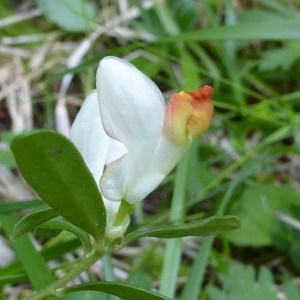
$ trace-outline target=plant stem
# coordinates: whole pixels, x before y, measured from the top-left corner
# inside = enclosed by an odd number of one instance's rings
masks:
[[[124,200],[122,200],[120,206],[113,224],[113,226],[118,226],[122,225],[126,216],[131,214],[132,209],[132,205],[128,203]]]
[[[49,296],[57,296],[62,294],[65,284],[72,280],[73,279],[85,270],[92,265],[102,257],[104,253],[98,250],[96,250],[89,256],[83,259],[69,271],[66,275],[59,279],[54,282],[44,289],[30,296],[23,300],[38,300],[43,299]]]
[[[175,239],[171,239],[166,242],[165,256],[161,278],[160,293],[171,298],[174,298],[176,287],[176,282],[181,260],[182,241],[179,237]],[[188,174],[190,158],[190,154],[191,148],[185,154],[178,166],[176,172],[174,187],[171,210],[170,215],[171,222],[175,224],[179,224],[183,222],[184,216],[184,207],[187,176]]]
[[[106,281],[115,282],[116,280],[114,275],[113,268],[112,258],[111,254],[106,254],[102,259],[102,265],[104,273],[104,280]],[[107,295],[105,299],[106,300],[118,300],[119,298],[115,296],[111,295]]]
[[[199,299],[199,294],[200,294],[206,269],[215,237],[213,236],[204,238],[199,251],[188,276],[187,280],[179,299],[182,300],[194,300]],[[236,186],[239,181],[240,180],[232,182],[232,183],[224,196],[220,205],[217,211],[216,215],[221,215],[223,214]]]

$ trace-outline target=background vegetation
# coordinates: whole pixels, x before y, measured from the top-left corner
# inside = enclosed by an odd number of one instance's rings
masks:
[[[213,85],[215,92],[213,99],[215,114],[212,126],[205,136],[197,139],[176,170],[135,210],[135,225],[176,219],[175,205],[176,197],[185,197],[184,205],[177,216],[189,221],[196,215],[206,217],[217,214],[232,214],[238,216],[243,224],[241,229],[215,237],[165,241],[152,239],[146,239],[122,250],[104,263],[100,262],[74,282],[102,279],[124,281],[149,289],[158,290],[172,298],[185,299],[300,299],[299,281],[300,267],[300,84],[300,2],[296,0],[250,0],[246,1],[214,0],[145,1],[31,0],[17,1],[1,0],[0,5],[0,126],[1,133],[0,156],[0,284],[3,289],[1,298],[19,299],[32,288],[39,289],[56,276],[60,276],[82,252],[78,240],[64,232],[37,230],[34,235],[26,235],[10,243],[8,236],[16,220],[29,211],[39,208],[43,205],[21,179],[9,148],[10,140],[20,132],[34,128],[54,128],[66,134],[86,94],[95,87],[95,71],[100,58],[109,55],[119,56],[130,61],[155,81],[164,93],[166,102],[173,91],[195,89],[204,84]],[[104,295],[87,292],[68,296],[68,299],[106,299]]]

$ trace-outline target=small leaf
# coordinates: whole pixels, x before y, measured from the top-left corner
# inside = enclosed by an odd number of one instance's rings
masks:
[[[36,290],[40,290],[44,288],[54,281],[51,271],[47,265],[44,257],[41,253],[37,251],[34,245],[32,240],[28,235],[24,235],[12,243],[12,245],[18,257],[21,262],[20,266],[23,267],[32,285]],[[13,227],[17,220],[11,215],[8,214],[4,215],[0,215],[0,221],[4,231],[8,237],[9,235],[10,237]],[[10,274],[6,274],[11,276],[19,274]]]
[[[277,291],[272,277],[272,273],[268,269],[264,268],[260,269],[258,273],[258,280],[256,280],[256,272],[253,266],[251,265],[246,266],[236,262],[231,262],[228,270],[217,273],[221,284],[221,288],[213,287],[211,284],[208,288],[208,293],[209,299],[215,300],[224,299],[237,299],[241,300],[258,299],[264,299],[273,300],[277,299],[276,295]]]
[[[62,216],[75,225],[91,234],[96,240],[100,239],[104,236],[106,223],[106,211],[99,190],[93,177],[80,154],[73,144],[64,136],[54,131],[46,130],[38,130],[30,133],[21,135],[12,142],[11,147],[18,165],[25,179],[44,201]]]
[[[287,280],[284,284],[283,291],[284,289],[285,299],[300,299],[300,290],[296,283],[295,283],[291,280]]]
[[[11,212],[16,212],[23,209],[39,209],[47,207],[47,206],[43,201],[37,200],[25,200],[16,202],[12,201],[5,201],[1,200],[0,205],[0,212],[1,214],[5,214]]]
[[[65,219],[61,217],[57,217],[44,223],[39,226],[39,228],[65,230],[72,233],[73,234],[82,242],[84,249],[85,253],[87,253],[92,250],[91,249],[92,247],[89,236],[85,231],[74,225]]]
[[[82,284],[74,286],[67,288],[63,291],[64,294],[68,294],[77,292],[81,291],[85,291],[89,290],[102,292],[121,297],[124,299],[131,300],[143,299],[144,300],[172,300],[165,296],[136,287],[118,283],[112,282],[98,282],[94,283]]]
[[[269,184],[255,184],[254,186],[250,186],[244,189],[238,200],[231,208],[230,213],[235,215],[243,221],[243,226],[238,230],[226,233],[226,237],[233,243],[240,246],[267,246],[273,244],[273,238],[275,226],[276,214],[277,212],[294,204],[298,207],[299,194],[295,189],[290,186],[276,186]]]
[[[161,226],[157,228],[142,228],[130,233],[126,235],[120,247],[122,247],[134,241],[143,237],[173,238],[188,236],[205,236],[217,234],[226,231],[236,229],[240,227],[240,223],[239,219],[233,216],[224,216],[222,217],[212,217],[183,224],[177,225]]]
[[[10,239],[13,240],[25,233],[35,228],[41,224],[57,216],[58,215],[56,211],[51,208],[46,208],[36,211],[35,211],[25,216],[21,219],[18,222],[14,227],[13,231],[11,235]]]
[[[85,0],[38,0],[37,3],[39,7],[46,17],[47,19],[63,29],[73,32],[83,32],[90,28],[94,22],[96,24],[96,11],[94,6],[92,2]]]

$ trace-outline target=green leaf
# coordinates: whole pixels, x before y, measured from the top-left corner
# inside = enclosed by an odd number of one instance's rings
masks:
[[[300,243],[299,238],[292,242],[291,247],[289,251],[290,257],[290,259],[294,267],[299,271],[300,269]]]
[[[206,28],[188,32],[172,37],[165,37],[162,39],[156,41],[156,43],[163,43],[161,44],[177,42],[180,38],[180,42],[189,41],[201,41],[205,40],[210,41],[222,40],[220,41],[233,40],[287,40],[300,39],[300,33],[299,29],[300,23],[300,19],[292,19],[294,20],[275,21],[277,22],[272,21],[252,22],[239,23],[231,26],[223,26]]]
[[[240,223],[239,219],[233,216],[226,216],[222,217],[212,217],[205,219],[195,221],[179,225],[175,225],[161,226],[157,228],[142,228],[130,233],[126,235],[121,245],[121,247],[143,237],[173,238],[189,236],[203,236],[214,235],[226,231],[236,229],[240,227]]]
[[[66,300],[97,300],[95,299],[104,300],[116,300],[115,298],[113,299],[110,298],[109,295],[100,292],[94,291],[84,291],[80,292],[77,292],[73,294],[69,294],[66,296]],[[59,297],[58,299],[60,299]]]
[[[1,291],[0,296],[0,300],[7,300],[7,299],[3,293]]]
[[[85,0],[38,0],[37,3],[39,7],[46,17],[47,19],[63,29],[74,32],[84,32],[96,22],[96,10],[92,2]]]
[[[51,208],[47,208],[36,211],[35,211],[25,216],[21,219],[18,222],[15,226],[12,233],[11,238],[12,241],[21,235],[35,228],[41,224],[57,216],[58,215],[56,211]]]
[[[44,208],[47,206],[43,201],[37,200],[26,200],[15,202],[9,201],[5,201],[1,200],[0,205],[0,212],[1,214],[5,214],[11,212],[15,212],[24,209],[39,209]]]
[[[276,49],[267,50],[262,53],[262,58],[259,63],[258,67],[260,71],[273,71],[278,68],[281,68],[286,71],[290,69],[291,69],[292,65],[299,59],[300,55],[300,48],[299,41],[293,43],[291,42],[284,46]]]
[[[84,249],[85,253],[87,253],[92,249],[91,244],[89,236],[85,231],[76,226],[69,222],[65,219],[61,217],[57,217],[44,223],[39,226],[39,228],[54,229],[65,230],[72,233],[73,234],[82,242]]]
[[[292,299],[290,300],[296,299],[300,299],[300,290],[298,286],[291,280],[289,280],[285,282],[283,288],[285,296],[285,299]]]
[[[22,283],[28,279],[24,273],[20,274],[4,276],[0,276],[0,287],[1,287],[6,284],[11,284],[9,285],[15,284]]]
[[[44,288],[48,285],[54,280],[52,276],[51,272],[48,268],[44,258],[39,252],[37,252],[29,236],[24,235],[12,243],[17,255],[21,262],[35,290],[40,290]],[[14,217],[7,215],[0,215],[0,220],[4,229],[5,233],[9,236],[11,232],[16,221]]]
[[[277,293],[276,286],[273,281],[272,274],[269,270],[265,268],[261,268],[258,273],[257,280],[256,279],[254,267],[252,265],[246,266],[236,262],[232,262],[229,270],[225,273],[218,272],[218,276],[222,286],[222,288],[217,288],[210,285],[208,287],[208,293],[209,299],[216,300],[222,299],[226,300],[233,299],[245,300],[254,299],[264,299],[273,300],[277,299],[276,294]]]
[[[106,223],[106,211],[99,190],[93,177],[80,154],[73,144],[64,136],[54,131],[44,130],[38,130],[28,134],[21,135],[12,142],[11,147],[18,165],[25,179],[44,201],[66,219],[75,225],[91,234],[96,240],[100,239],[104,236]]]
[[[121,297],[124,299],[131,300],[143,299],[144,300],[170,300],[170,298],[160,295],[156,293],[145,290],[141,288],[113,282],[97,282],[93,283],[83,284],[67,288],[62,292],[65,294],[74,293],[76,292],[89,290],[102,292]]]
[[[243,226],[239,229],[233,232],[226,233],[226,235],[230,241],[237,245],[248,246],[264,246],[271,245],[273,242],[274,227],[275,227],[276,212],[277,212],[293,204],[300,206],[297,202],[299,198],[299,194],[292,188],[288,186],[279,186],[255,184],[257,185],[246,188],[236,202],[232,207],[230,212],[240,218],[242,221]]]
[[[76,249],[81,246],[79,241],[77,238],[73,238],[73,235],[66,232],[63,232],[68,234],[70,237],[64,238],[56,239],[53,244],[51,240],[52,245],[49,245],[49,241],[46,246],[43,248],[40,253],[46,261],[48,261],[60,258],[67,253]],[[25,272],[23,265],[21,261],[17,259],[9,265],[0,269],[0,286],[7,284],[12,284],[23,283],[29,280]],[[23,248],[22,240],[24,237],[28,238],[26,234],[17,240],[12,242],[16,250],[17,249],[16,245],[20,245],[20,251],[25,254],[25,248]],[[34,272],[35,271],[33,267],[31,267],[30,271]],[[63,234],[59,234],[60,238]],[[21,256],[17,256],[21,259]],[[11,232],[9,230],[8,234]],[[38,263],[38,259],[36,262]],[[21,242],[18,241],[21,240]],[[60,268],[60,266],[57,267]]]

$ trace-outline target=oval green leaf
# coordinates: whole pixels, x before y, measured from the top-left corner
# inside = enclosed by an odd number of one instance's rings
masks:
[[[83,246],[85,253],[87,253],[91,251],[92,250],[92,246],[91,242],[90,237],[85,231],[71,223],[65,219],[61,217],[57,217],[55,218],[50,220],[40,225],[39,228],[50,229],[55,229],[64,230],[69,232],[75,235],[81,242]]]
[[[146,290],[141,288],[113,282],[98,282],[94,283],[82,284],[67,288],[63,290],[63,294],[68,294],[83,291],[97,291],[102,292],[120,297],[127,300],[135,300],[139,299],[148,300],[171,300],[171,298],[152,292]]]
[[[77,32],[85,32],[89,29],[93,27],[94,22],[97,22],[96,13],[96,9],[92,1],[83,0],[38,0],[37,2],[38,6],[47,19],[66,31]]]
[[[11,146],[14,156],[23,176],[29,184],[45,202],[66,219],[75,225],[91,234],[97,241],[104,236],[106,223],[106,211],[97,185],[93,177],[76,147],[64,136],[54,131],[46,130],[38,130],[30,133],[21,135],[14,139]]]
[[[154,228],[142,228],[130,233],[126,235],[120,246],[123,247],[128,244],[143,237],[173,238],[189,236],[205,236],[218,234],[222,232],[231,230],[236,229],[240,227],[240,222],[238,218],[233,216],[224,216],[222,217],[212,217],[182,224],[180,225],[172,225],[162,226]]]
[[[11,235],[10,239],[13,240],[25,233],[35,228],[41,224],[59,215],[58,214],[57,212],[51,208],[46,208],[36,211],[35,211],[25,216],[21,219],[18,222],[14,227],[13,231]]]

